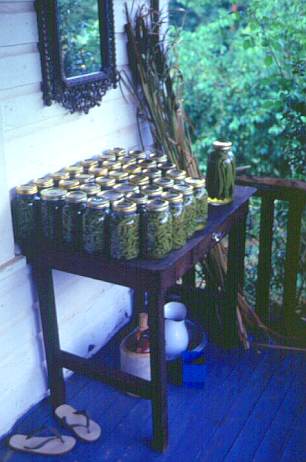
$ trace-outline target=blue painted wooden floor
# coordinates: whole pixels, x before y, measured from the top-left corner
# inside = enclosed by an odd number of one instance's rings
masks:
[[[225,352],[210,345],[207,352],[208,364],[208,374],[205,386],[199,389],[194,388],[169,386],[169,415],[170,439],[168,451],[162,455],[154,453],[150,448],[151,424],[150,402],[127,396],[102,384],[74,375],[67,383],[68,402],[80,409],[86,408],[91,415],[103,427],[103,435],[98,442],[90,444],[78,443],[69,454],[59,457],[44,457],[12,452],[3,441],[0,445],[0,462],[54,461],[75,462],[148,462],[152,461],[173,462],[219,462],[306,462],[306,420],[305,397],[306,362],[304,354],[266,350],[259,353],[255,351],[246,352],[235,350]],[[46,399],[15,425],[14,432],[30,432],[42,425],[59,427],[51,416],[49,404]]]

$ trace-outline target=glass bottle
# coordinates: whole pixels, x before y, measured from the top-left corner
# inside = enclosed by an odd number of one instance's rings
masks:
[[[231,142],[225,142],[217,141],[213,143],[213,150],[208,159],[207,168],[206,185],[208,193],[208,202],[212,205],[222,205],[230,203],[233,199],[234,185],[235,184],[236,168],[235,159],[231,150],[232,144]]]
[[[14,229],[15,241],[23,248],[24,245],[30,244],[34,241],[38,231],[37,229],[38,225],[38,203],[39,205],[38,189],[36,185],[32,184],[28,184],[24,185],[16,186],[16,196],[12,202],[12,210]]]
[[[172,249],[178,249],[185,245],[186,241],[185,215],[183,200],[183,196],[181,193],[169,192],[165,197],[167,201],[168,201],[170,205],[170,209],[172,217]]]
[[[189,177],[185,179],[186,183],[191,185],[194,189],[194,193],[196,209],[196,231],[201,230],[205,228],[207,222],[208,208],[208,195],[205,186],[205,182],[204,178],[193,178]]]
[[[165,257],[172,249],[172,217],[169,208],[169,204],[167,201],[160,199],[154,199],[149,202],[147,206],[147,212],[145,218],[144,248],[145,258],[159,259]]]
[[[115,259],[129,260],[138,257],[140,248],[139,241],[139,215],[136,209],[136,204],[128,200],[123,200],[113,204],[113,209],[110,215],[109,227],[110,245],[110,256]]]
[[[63,209],[65,202],[66,191],[62,189],[58,188],[52,188],[48,189],[41,190],[41,230],[43,239],[47,241],[51,245],[55,247],[61,246],[62,238],[62,217]]]
[[[86,208],[87,195],[81,191],[74,191],[67,193],[65,198],[66,202],[63,208],[63,217],[62,221],[63,235],[63,242],[65,246],[74,250],[79,250],[82,246],[82,218]]]
[[[93,197],[87,200],[87,207],[83,216],[82,236],[83,240],[83,249],[90,254],[98,254],[100,255],[105,253],[107,243],[106,242],[106,223],[110,208],[110,203],[102,198]]]

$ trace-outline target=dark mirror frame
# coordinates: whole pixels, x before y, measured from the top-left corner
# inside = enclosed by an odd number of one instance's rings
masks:
[[[113,10],[113,0],[97,0],[99,8],[100,40],[100,49],[103,65],[101,71],[69,78],[65,78],[60,49],[60,39],[58,31],[57,8],[57,0],[36,0],[35,5],[37,13],[38,28],[39,34],[39,47],[41,59],[43,81],[42,82],[43,97],[45,104],[49,106],[54,102],[59,102],[72,113],[77,112],[87,113],[93,107],[100,104],[102,98],[110,87],[115,88],[118,80],[118,76],[116,70],[114,25]]]

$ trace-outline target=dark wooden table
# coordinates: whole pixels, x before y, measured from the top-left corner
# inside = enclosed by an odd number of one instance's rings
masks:
[[[165,258],[157,261],[140,259],[124,262],[63,250],[55,250],[38,247],[26,252],[28,259],[32,266],[38,293],[48,371],[48,378],[53,409],[65,402],[65,388],[62,369],[65,368],[111,385],[123,391],[137,394],[152,401],[153,437],[153,447],[162,452],[168,445],[167,382],[165,351],[163,307],[166,291],[175,285],[177,280],[182,277],[186,283],[192,281],[194,265],[205,257],[212,247],[227,234],[229,235],[228,268],[226,286],[226,330],[223,334],[229,345],[236,337],[236,312],[238,285],[242,282],[245,245],[245,227],[249,199],[255,192],[255,188],[238,186],[235,190],[234,201],[227,206],[209,207],[208,222],[205,230],[196,233],[183,248],[172,252]],[[151,356],[151,381],[147,381],[118,370],[114,370],[96,363],[91,359],[83,358],[60,349],[52,273],[52,269],[92,278],[133,288],[140,297],[147,291],[150,334]]]

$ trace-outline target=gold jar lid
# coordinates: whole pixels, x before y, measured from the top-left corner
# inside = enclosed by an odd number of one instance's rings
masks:
[[[69,180],[60,180],[59,183],[59,188],[64,189],[68,191],[71,191],[79,188],[80,186],[80,184],[78,180],[74,180],[73,179]]]
[[[125,196],[121,193],[114,190],[105,190],[107,191],[102,191],[97,194],[97,197],[99,197],[103,198],[111,203],[118,202],[116,201],[121,201],[124,197]]]
[[[79,165],[71,165],[65,168],[65,171],[69,173],[71,177],[73,177],[77,174],[83,173],[83,170],[84,172],[83,166],[78,164]]]
[[[151,180],[152,179],[161,178],[162,173],[159,169],[155,168],[149,168],[147,174]]]
[[[168,170],[175,169],[176,167],[176,165],[170,161],[168,159],[167,162],[161,163],[163,164],[159,167],[162,171],[163,172],[167,172]]]
[[[187,176],[185,171],[174,168],[166,171],[166,177],[173,178],[171,179],[178,180],[184,180],[186,177]]]
[[[184,179],[187,184],[189,184],[195,188],[195,189],[199,189],[205,187],[205,179],[203,178],[196,178],[188,177]]]
[[[115,154],[117,158],[121,158],[125,156],[126,154],[126,149],[121,147],[114,147],[112,150]]]
[[[143,169],[147,168],[151,169],[149,168],[155,168],[157,167],[157,163],[155,159],[148,159],[144,162],[142,162],[141,166]]]
[[[148,200],[148,196],[142,193],[134,193],[129,197],[129,201],[130,200],[140,205],[147,204],[149,199]]]
[[[174,180],[170,178],[164,177],[160,178],[155,178],[153,181],[153,183],[163,188],[172,188],[174,185]]]
[[[94,180],[95,179],[94,175],[87,174],[83,173],[79,174],[77,174],[75,175],[75,179],[79,181],[80,184],[84,184]]]
[[[138,186],[144,186],[149,185],[150,181],[150,179],[148,176],[144,175],[132,175],[129,177],[129,181],[133,184],[137,185]]]
[[[63,170],[55,172],[54,173],[50,175],[54,181],[58,181],[66,179],[69,179],[69,172],[67,172]]]
[[[110,206],[110,202],[101,197],[93,197],[87,200],[87,207],[93,209],[102,209],[109,208]]]
[[[161,199],[154,199],[150,201],[149,200],[147,207],[149,211],[159,212],[160,211],[165,211],[169,209],[169,202],[165,200]]]
[[[139,187],[136,185],[131,184],[127,183],[124,183],[120,184],[116,184],[114,188],[116,192],[119,192],[125,195],[130,194],[139,193]]]
[[[80,162],[81,166],[82,164],[83,168],[85,168],[89,169],[91,167],[97,167],[99,162],[98,159],[90,158],[89,159],[85,159]]]
[[[86,193],[88,197],[89,196],[93,196],[97,194],[101,191],[101,188],[97,183],[93,182],[89,182],[80,186],[80,190]]]
[[[117,170],[113,170],[109,172],[109,176],[112,178],[113,178],[118,181],[127,180],[128,180],[129,176],[129,174],[128,172],[121,169],[119,171],[119,169]]]
[[[226,151],[231,149],[232,147],[232,142],[215,141],[214,143],[213,141],[213,148],[217,150],[224,150]]]
[[[69,192],[67,193],[65,198],[66,200],[66,202],[76,204],[83,203],[87,201],[87,194],[84,192],[80,190],[76,191]]]
[[[116,182],[115,178],[111,178],[110,176],[103,176],[101,177],[97,177],[96,179],[96,183],[102,187],[114,187],[116,183]]]
[[[193,193],[193,189],[194,189],[192,185],[185,183],[180,183],[182,184],[178,184],[174,185],[173,190],[173,191],[182,193],[184,195],[182,196],[192,195]]]
[[[170,191],[165,195],[165,199],[170,203],[174,203],[174,204],[178,203],[182,203],[183,201],[183,194],[178,192]]]
[[[141,166],[136,164],[131,164],[126,166],[124,165],[123,164],[123,169],[127,171],[129,174],[134,175],[140,174],[142,171]]]
[[[104,167],[99,167],[93,166],[88,169],[88,173],[94,175],[96,177],[106,176],[108,173],[108,169]]]
[[[167,155],[163,154],[158,155],[157,153],[157,157],[156,155],[155,160],[160,164],[166,164],[164,163],[168,162],[168,158]]]
[[[111,152],[110,152],[107,154],[103,153],[98,156],[100,164],[102,165],[104,161],[116,161],[116,157],[115,153]]]
[[[42,199],[48,201],[55,201],[59,200],[64,199],[66,195],[66,191],[62,189],[58,188],[46,188],[48,189],[43,189],[40,194]]]
[[[137,207],[135,203],[129,200],[125,199],[124,200],[117,202],[113,205],[113,210],[117,212],[127,213],[136,212]]]
[[[153,185],[144,186],[141,188],[141,192],[151,197],[158,196],[160,196],[163,192],[163,188],[155,184],[151,184]]]
[[[109,170],[114,170],[121,169],[122,164],[121,163],[120,161],[114,160],[106,160],[102,162],[102,167],[106,167]]]
[[[133,158],[140,159],[145,159],[146,157],[146,155],[144,151],[140,150],[133,150],[133,149],[128,151],[128,156],[135,157]]]
[[[144,153],[146,153],[146,158],[149,159],[156,159],[158,157],[157,153],[149,150],[148,150]]]
[[[37,186],[38,190],[39,190],[52,187],[54,184],[53,178],[49,176],[45,176],[47,177],[39,178],[36,179],[32,182]]]
[[[33,195],[37,193],[38,191],[38,190],[37,186],[33,183],[28,183],[30,184],[21,185],[17,186],[16,189],[16,193],[22,195]]]

